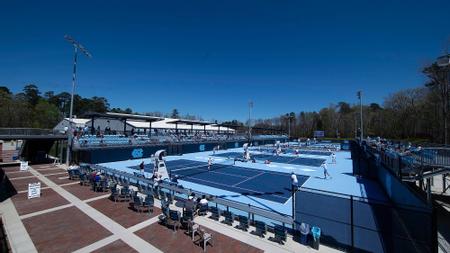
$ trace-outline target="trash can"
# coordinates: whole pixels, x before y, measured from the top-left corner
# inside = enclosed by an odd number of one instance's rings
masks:
[[[313,226],[311,230],[311,232],[313,236],[313,246],[312,246],[314,249],[319,250],[320,240],[321,233],[321,229],[319,227]]]

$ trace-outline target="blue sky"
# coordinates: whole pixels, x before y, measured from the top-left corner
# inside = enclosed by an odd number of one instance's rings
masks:
[[[112,107],[130,107],[137,112],[154,111],[168,112],[177,107],[181,113],[200,115],[206,119],[246,119],[248,100],[254,100],[254,117],[269,117],[290,111],[315,110],[339,101],[356,102],[356,90],[363,89],[367,102],[381,102],[389,94],[403,88],[421,86],[425,80],[419,70],[444,52],[450,36],[450,1],[230,1],[183,0],[178,1],[0,1],[0,84],[17,92],[27,83],[36,83],[41,90],[70,91],[72,64],[72,48],[62,37],[68,33],[92,51],[93,59],[80,58],[78,68],[78,84],[76,90],[82,96],[103,96],[108,98]]]

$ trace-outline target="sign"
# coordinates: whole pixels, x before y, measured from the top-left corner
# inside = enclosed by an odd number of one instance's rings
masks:
[[[323,138],[325,136],[324,131],[314,131],[314,137]]]
[[[28,161],[21,161],[20,164],[20,171],[27,171],[28,169]]]
[[[143,156],[143,151],[144,153],[143,149],[139,148],[137,149],[133,149],[132,153],[132,157],[135,158],[142,158]]]
[[[199,145],[199,151],[205,151],[205,146],[206,145],[203,144]]]
[[[28,199],[40,197],[41,191],[41,183],[39,182],[37,183],[29,183],[28,186]]]
[[[235,142],[235,148],[238,148],[239,147],[239,143],[237,142]]]

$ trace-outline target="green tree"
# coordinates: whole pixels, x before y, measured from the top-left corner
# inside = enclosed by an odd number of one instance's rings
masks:
[[[51,104],[47,101],[43,99],[41,99],[36,105],[34,109],[34,118],[33,125],[31,126],[38,128],[47,128],[51,129],[52,128],[62,119],[60,113],[58,109],[55,105]]]
[[[37,86],[33,84],[29,84],[24,87],[23,91],[27,100],[29,104],[33,107],[38,103],[40,96],[40,92]]]
[[[171,114],[170,117],[173,118],[179,118],[179,113],[177,109],[173,109]]]

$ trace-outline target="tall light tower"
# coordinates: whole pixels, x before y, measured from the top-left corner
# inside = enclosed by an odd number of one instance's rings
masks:
[[[357,94],[360,104],[360,141],[362,142],[364,134],[363,133],[363,116],[362,99],[362,91],[358,91]]]
[[[249,137],[249,141],[250,143],[252,138],[251,131],[251,111],[253,107],[253,101],[250,100],[248,104],[249,109],[248,114],[249,112],[248,117],[248,131]]]
[[[66,164],[69,165],[70,159],[70,154],[72,147],[72,137],[73,131],[72,127],[73,107],[74,93],[75,89],[76,75],[77,58],[78,50],[79,50],[85,55],[89,58],[92,58],[92,56],[81,44],[74,40],[71,36],[67,35],[63,36],[67,41],[73,45],[74,51],[73,70],[72,83],[71,102],[70,106],[69,123],[68,143],[67,150],[66,160]]]

